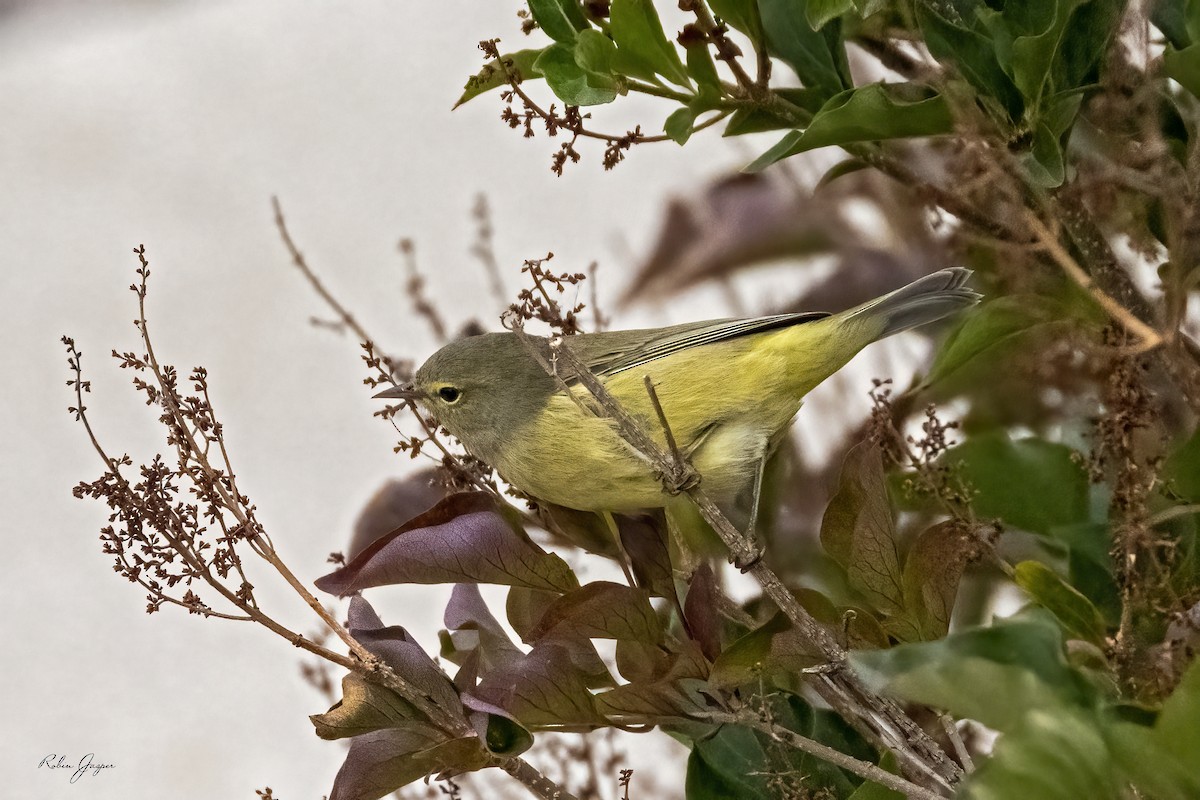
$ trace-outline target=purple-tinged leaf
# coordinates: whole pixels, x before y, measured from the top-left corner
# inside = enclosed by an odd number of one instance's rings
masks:
[[[846,455],[838,488],[824,513],[820,536],[822,544],[831,557],[845,568],[850,586],[868,598],[883,611],[897,614],[902,611],[904,598],[898,557],[896,548],[894,523],[884,474],[880,449],[871,441],[864,441],[851,449]]]
[[[614,583],[601,581],[587,584],[579,589],[559,597],[541,618],[531,633],[531,639],[567,637],[630,639],[655,644],[662,640],[662,629],[658,617],[650,603],[648,591]]]
[[[453,681],[454,685],[463,697],[465,705],[466,693],[473,691],[478,682],[481,658],[478,648],[472,649],[463,654],[456,654],[462,657],[457,662],[447,656],[443,646],[443,656],[459,665],[459,669],[454,676]],[[448,639],[450,636],[443,632]]]
[[[612,558],[619,556],[614,540],[606,522],[600,515],[594,512],[582,511],[546,503],[539,503],[536,512],[540,523],[552,536],[568,544],[592,553]]]
[[[669,654],[669,667],[652,680],[634,680],[630,683],[596,695],[597,707],[605,714],[623,715],[653,714],[664,717],[683,718],[698,711],[709,710],[714,706],[705,693],[711,666],[694,641],[680,643],[680,650]]]
[[[721,621],[717,610],[718,594],[714,573],[707,563],[702,563],[692,575],[684,607],[684,615],[693,640],[697,642],[706,658],[714,661],[721,652]]]
[[[350,634],[370,652],[388,664],[397,674],[410,682],[448,714],[462,718],[461,702],[448,677],[406,631],[400,626],[385,626],[368,602],[360,596],[355,596],[351,600],[348,616]]]
[[[981,555],[980,544],[974,541],[967,526],[955,520],[948,520],[932,526],[921,533],[912,544],[906,556],[903,573],[903,585],[907,615],[912,618],[919,630],[922,639],[931,640],[943,637],[948,631],[961,577],[967,564]]]
[[[528,728],[549,727],[585,730],[605,725],[607,721],[597,712],[585,675],[574,666],[569,650],[559,642],[541,642],[517,662],[484,674],[472,697],[502,708]]]
[[[488,764],[490,757],[475,736],[447,741],[404,729],[388,729],[353,737],[346,758],[335,779],[329,800],[377,800],[401,787],[430,775],[436,775],[446,771],[462,772],[480,769]]]
[[[324,591],[343,596],[369,587],[392,584],[489,583],[563,592],[578,588],[578,581],[562,559],[543,550],[530,540],[515,518],[515,512],[485,492],[462,492],[447,497],[431,509],[377,540],[352,559],[346,566],[317,580],[316,585]]]
[[[533,735],[506,710],[469,695],[463,701],[471,711],[469,717],[479,736],[489,751],[497,755],[508,756],[517,755],[529,749],[533,743]]]
[[[310,716],[318,736],[324,739],[349,738],[385,728],[402,727],[420,733],[437,734],[437,729],[421,720],[422,716],[413,705],[391,690],[367,680],[355,673],[349,673],[343,678],[342,687],[343,697],[325,713]]]
[[[662,719],[689,719],[715,709],[715,703],[710,703],[704,690],[708,685],[707,681],[691,678],[675,680],[663,680],[650,683],[634,683],[623,685],[595,696],[596,706],[606,715],[617,717],[629,716],[639,718],[650,716]]]
[[[378,614],[367,600],[359,594],[351,597],[347,613],[347,627],[351,630],[375,630],[384,628],[385,626]]]
[[[522,652],[511,640],[499,622],[491,613],[483,599],[477,586],[473,584],[456,584],[445,610],[443,621],[450,634],[448,638],[454,649],[448,653],[444,637],[442,655],[458,664],[463,662],[454,656],[470,650],[477,650],[479,657],[479,670],[484,672],[511,664],[522,656]]]
[[[669,599],[677,598],[672,565],[669,552],[667,524],[663,510],[657,510],[652,513],[638,516],[626,515],[614,515],[624,548],[630,559],[632,571],[639,586],[648,590],[652,595]]]
[[[618,640],[615,650],[615,660],[618,671],[628,681],[638,683],[649,683],[666,675],[675,657],[661,646],[633,640]]]
[[[508,592],[506,604],[506,615],[510,625],[527,644],[533,641],[531,634],[545,613],[560,595],[554,593],[520,587],[512,587]]]
[[[421,470],[403,479],[390,479],[377,490],[360,512],[354,524],[354,529],[347,551],[348,558],[353,558],[382,536],[398,528],[420,514],[427,511],[447,495],[447,491],[438,483],[437,472],[433,468]]]

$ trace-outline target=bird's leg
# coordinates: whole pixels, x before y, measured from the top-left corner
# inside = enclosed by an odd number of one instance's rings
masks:
[[[759,459],[752,488],[752,494],[749,512],[749,518],[744,535],[747,542],[754,550],[754,556],[745,562],[737,558],[733,558],[733,563],[741,572],[745,573],[755,566],[763,558],[764,550],[757,543],[756,529],[761,497],[762,486],[768,457],[768,453],[764,452]]]
[[[607,511],[600,512],[607,525],[616,547],[618,554],[617,560],[630,587],[636,589],[636,583],[631,570],[631,562],[627,552],[624,547],[621,537],[619,527],[611,512]]]

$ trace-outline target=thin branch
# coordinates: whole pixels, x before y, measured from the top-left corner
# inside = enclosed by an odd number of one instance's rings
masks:
[[[943,796],[915,784],[898,775],[886,771],[874,764],[860,760],[791,730],[770,723],[753,714],[716,712],[703,715],[713,722],[738,725],[755,729],[766,734],[774,740],[815,756],[861,777],[903,794],[913,800],[944,800]]]
[[[547,777],[526,761],[520,758],[512,758],[498,761],[494,764],[520,782],[531,792],[544,800],[578,800],[576,796]]]
[[[310,267],[289,233],[279,200],[276,196],[272,196],[271,201],[274,217],[274,222],[285,247],[292,258],[294,266],[302,273],[316,292],[337,315],[339,320],[354,333],[359,342],[374,341],[361,326],[353,315],[333,297]]]
[[[725,62],[733,74],[740,88],[748,95],[753,95],[759,86],[745,71],[738,60],[741,53],[739,48],[726,35],[726,26],[717,23],[705,0],[688,0],[697,19],[699,31],[709,37],[717,53],[716,59]],[[763,79],[764,75],[769,76],[769,67],[764,71],[760,60],[759,79]]]
[[[1041,244],[1063,271],[1117,322],[1140,341],[1135,347],[1135,352],[1144,352],[1157,348],[1164,342],[1159,332],[1145,323],[1124,306],[1101,289],[1092,278],[1064,248],[1056,235],[1052,233],[1033,211],[1025,209],[1025,220]]]
[[[975,767],[973,759],[963,740],[955,720],[948,715],[942,714],[940,719],[944,732],[951,743],[959,760],[968,771],[973,771]]]
[[[1158,513],[1147,519],[1146,523],[1148,527],[1153,527],[1173,519],[1183,516],[1195,514],[1200,514],[1200,504],[1190,504],[1171,507]]]

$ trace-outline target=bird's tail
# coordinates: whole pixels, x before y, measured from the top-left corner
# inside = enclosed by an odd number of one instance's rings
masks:
[[[973,271],[960,267],[952,267],[934,272],[890,293],[841,314],[844,320],[870,321],[870,327],[879,331],[874,339],[881,339],[942,318],[978,303],[982,296],[965,285]]]

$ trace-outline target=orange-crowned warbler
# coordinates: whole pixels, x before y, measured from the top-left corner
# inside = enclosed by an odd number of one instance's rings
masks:
[[[961,267],[937,271],[889,294],[842,313],[813,312],[697,322],[655,329],[602,332],[563,337],[562,343],[585,363],[629,412],[643,421],[645,431],[662,443],[666,439],[643,380],[649,375],[679,448],[699,473],[702,489],[718,503],[730,503],[761,478],[762,464],[785,434],[805,395],[871,342],[944,317],[977,303],[981,296],[964,285],[972,272]],[[433,354],[417,371],[411,384],[383,391],[378,397],[415,399],[474,454],[495,468],[503,480],[532,497],[573,509],[612,512],[667,506],[670,499],[652,465],[619,435],[610,419],[589,414],[569,397],[514,333],[489,333],[452,342]],[[577,384],[570,391],[587,393]]]

